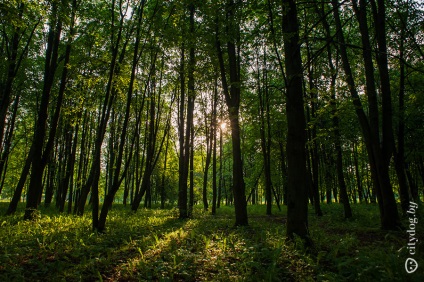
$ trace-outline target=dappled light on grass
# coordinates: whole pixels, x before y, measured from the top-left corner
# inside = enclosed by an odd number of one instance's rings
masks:
[[[312,251],[303,249],[298,243],[285,241],[285,209],[281,212],[274,210],[272,216],[265,216],[265,206],[249,206],[249,227],[234,227],[233,207],[220,207],[215,217],[196,207],[192,219],[179,220],[177,210],[142,209],[135,213],[131,212],[125,207],[117,205],[110,211],[106,233],[93,233],[89,214],[80,217],[61,214],[56,216],[48,210],[43,210],[38,220],[31,222],[20,220],[22,214],[0,218],[2,226],[0,230],[0,281],[38,280],[55,281],[260,281],[402,281],[405,277],[403,266],[406,250],[406,237],[404,232],[387,232],[379,229],[377,206],[354,205],[356,217],[349,220],[343,219],[343,207],[335,204],[330,207],[323,206],[324,217],[314,217],[312,207],[310,213],[310,232],[316,248]],[[423,247],[416,251],[424,254]],[[422,281],[418,273],[416,281]]]

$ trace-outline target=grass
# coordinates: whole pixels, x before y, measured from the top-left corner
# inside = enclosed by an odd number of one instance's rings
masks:
[[[215,217],[199,208],[195,208],[193,220],[177,220],[178,211],[174,209],[143,209],[134,214],[121,204],[113,207],[108,218],[106,234],[92,233],[89,213],[82,217],[56,213],[53,209],[42,209],[38,220],[34,222],[22,221],[22,207],[15,216],[0,216],[0,281],[424,281],[424,247],[420,244],[414,256],[420,266],[414,274],[407,274],[404,266],[408,253],[407,247],[408,235],[406,231],[388,232],[379,229],[378,207],[373,205],[353,205],[355,219],[347,220],[343,219],[342,205],[322,205],[324,216],[318,219],[310,208],[310,232],[315,245],[312,252],[308,252],[297,245],[285,242],[285,211],[273,210],[274,216],[265,216],[265,206],[249,206],[249,227],[234,227],[233,207],[221,207]],[[417,224],[419,242],[424,241],[424,222]],[[0,202],[0,214],[4,214],[8,204]]]

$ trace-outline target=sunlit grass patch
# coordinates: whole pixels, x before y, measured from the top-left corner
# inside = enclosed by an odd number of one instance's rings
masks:
[[[342,206],[334,204],[323,207],[324,217],[315,217],[311,208],[309,221],[310,233],[315,245],[310,251],[285,240],[286,209],[279,210],[274,207],[272,216],[265,216],[265,206],[248,206],[249,227],[234,227],[234,207],[222,206],[214,216],[199,207],[194,208],[193,218],[180,220],[175,209],[141,209],[135,213],[121,205],[114,206],[108,216],[106,233],[97,234],[91,230],[91,216],[89,212],[82,217],[64,214],[57,214],[53,208],[41,210],[39,219],[30,222],[21,220],[23,215],[22,210],[14,216],[1,216],[0,240],[0,281],[96,281],[100,280],[117,281],[330,281],[402,281],[405,277],[404,262],[407,252],[406,248],[407,238],[405,231],[387,232],[379,229],[378,206],[353,205],[355,219],[344,220]],[[408,277],[412,281],[421,281],[422,275]],[[416,252],[424,253],[421,246]]]

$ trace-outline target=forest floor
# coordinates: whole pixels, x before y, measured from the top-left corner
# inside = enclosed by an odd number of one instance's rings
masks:
[[[310,207],[309,225],[314,247],[306,251],[300,244],[285,241],[286,210],[279,211],[275,208],[272,216],[265,216],[265,206],[248,206],[249,227],[234,227],[234,207],[221,207],[214,217],[200,207],[195,209],[193,219],[177,220],[177,209],[141,209],[135,214],[129,211],[129,207],[115,205],[109,214],[106,232],[102,234],[92,233],[89,213],[82,217],[64,214],[56,214],[55,208],[41,209],[39,219],[33,222],[23,221],[23,205],[15,216],[4,217],[8,203],[0,203],[0,281],[424,281],[424,207],[418,207],[419,218],[414,227],[419,242],[412,256],[407,249],[411,232],[403,231],[384,231],[379,228],[379,214],[377,205],[352,205],[354,219],[348,220],[343,219],[343,208],[340,204],[322,205],[324,216],[316,217]],[[413,273],[407,274],[404,263],[409,257],[414,258],[420,267]],[[402,218],[405,227],[409,226],[409,218]]]

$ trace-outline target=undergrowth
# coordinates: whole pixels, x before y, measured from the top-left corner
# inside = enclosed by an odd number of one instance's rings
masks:
[[[234,212],[232,207],[221,207],[214,217],[200,207],[195,209],[193,219],[179,220],[175,209],[142,209],[135,213],[130,212],[128,207],[117,205],[113,207],[108,218],[106,233],[100,234],[92,232],[89,212],[83,217],[56,213],[55,208],[41,209],[39,219],[32,222],[21,220],[23,215],[22,207],[15,216],[3,216],[7,203],[0,203],[0,281],[424,281],[424,248],[420,244],[414,257],[420,266],[414,274],[407,274],[405,270],[405,260],[409,256],[407,246],[409,237],[406,231],[384,231],[379,228],[378,206],[372,205],[353,205],[354,219],[344,220],[342,206],[337,204],[322,205],[324,216],[317,218],[310,209],[310,232],[314,245],[312,249],[304,249],[299,245],[285,240],[286,211],[273,210],[273,216],[265,216],[265,206],[248,206],[249,227],[234,227]],[[424,223],[419,221],[416,228],[420,243],[424,241],[423,235]],[[408,222],[406,217],[404,221],[406,227]]]

